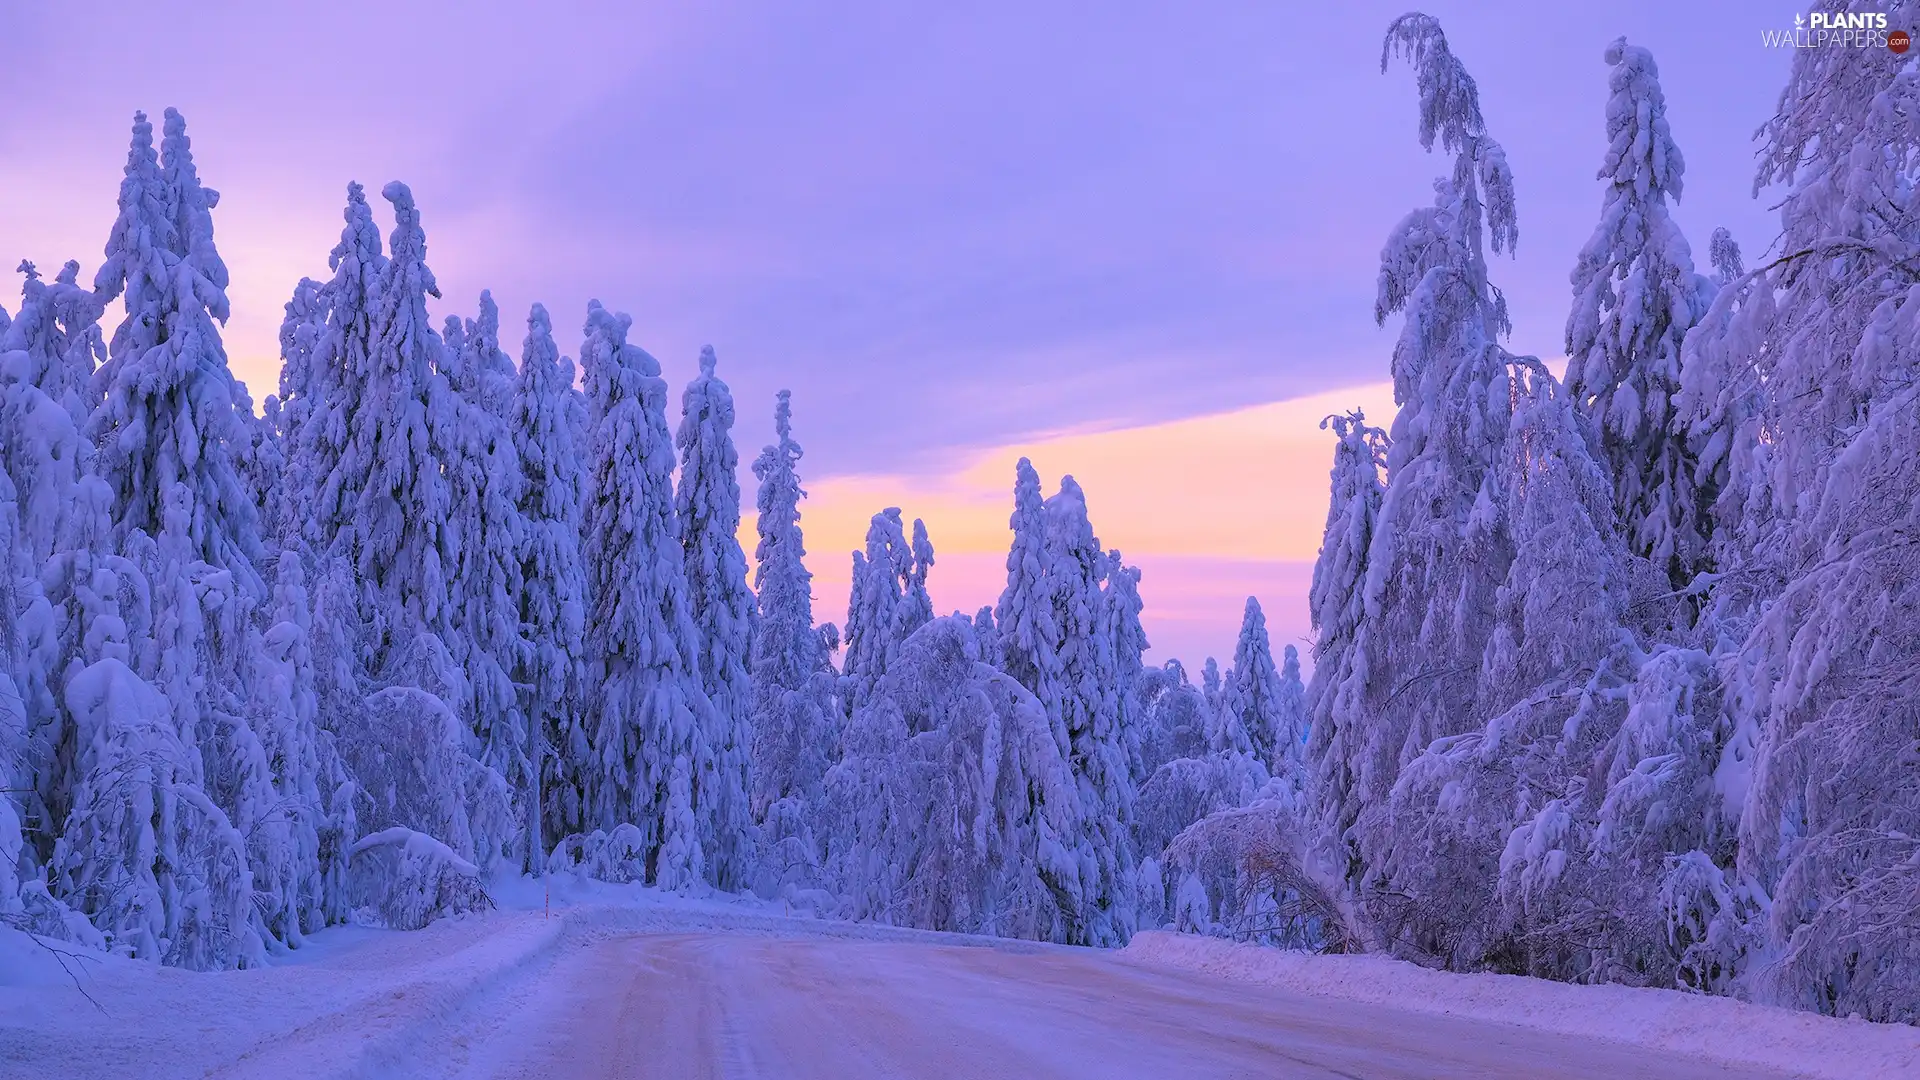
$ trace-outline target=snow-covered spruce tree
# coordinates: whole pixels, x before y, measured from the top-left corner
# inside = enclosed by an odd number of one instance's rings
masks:
[[[1143,769],[1148,776],[1167,762],[1178,759],[1204,757],[1210,750],[1210,721],[1202,691],[1191,683],[1180,660],[1170,659],[1164,665],[1145,669],[1140,682],[1143,728],[1140,739]]]
[[[1496,340],[1509,329],[1504,299],[1488,281],[1485,250],[1509,251],[1517,238],[1512,181],[1501,146],[1487,135],[1474,82],[1450,49],[1436,20],[1410,13],[1391,24],[1383,48],[1383,66],[1397,54],[1411,62],[1419,92],[1421,145],[1453,154],[1452,176],[1435,182],[1435,204],[1411,213],[1395,228],[1383,250],[1375,317],[1406,313],[1391,365],[1398,410],[1388,451],[1386,486],[1368,552],[1364,591],[1367,628],[1364,683],[1356,695],[1358,723],[1346,748],[1359,815],[1353,831],[1362,861],[1357,885],[1375,887],[1394,829],[1386,811],[1402,766],[1434,741],[1474,725],[1475,677],[1491,626],[1481,613],[1489,611],[1512,556],[1510,540],[1499,526],[1499,463],[1506,455],[1513,358]]]
[[[866,703],[905,638],[900,632],[904,620],[897,616],[903,599],[903,589],[912,576],[914,556],[907,543],[900,508],[890,506],[871,518],[864,552],[853,552],[849,605],[845,631],[846,652],[843,664],[843,697],[850,714]]]
[[[1253,753],[1238,710],[1229,708],[1215,663],[1208,664],[1213,691],[1191,684],[1178,660],[1144,673],[1141,683],[1145,717],[1138,741],[1146,777],[1140,784],[1131,824],[1139,865],[1137,876],[1140,926],[1158,926],[1169,922],[1183,929],[1210,932],[1224,925],[1224,910],[1232,905],[1232,886],[1237,879],[1233,867],[1195,867],[1190,859],[1178,866],[1168,864],[1170,845],[1189,828],[1214,814],[1244,807],[1270,787],[1268,770]],[[1298,800],[1293,786],[1284,791],[1289,812]]]
[[[245,382],[235,378],[232,384],[233,405],[241,423],[243,439],[234,449],[234,463],[253,499],[255,515],[263,546],[263,557],[270,559],[281,545],[277,527],[286,445],[280,433],[279,404],[272,394],[263,402],[260,414],[255,414],[253,400]]]
[[[993,619],[993,606],[989,604],[981,606],[971,619],[972,628],[983,657],[997,660],[1001,655],[996,628]]]
[[[191,531],[196,499],[189,484],[175,482],[163,498],[161,535],[149,546],[137,530],[125,548],[145,568],[152,600],[151,653],[137,669],[165,699],[184,751],[200,758],[177,775],[177,781],[197,785],[225,819],[200,821],[202,829],[228,828],[246,841],[239,856],[259,892],[263,882],[277,883],[314,873],[313,850],[285,842],[277,827],[285,812],[272,783],[268,758],[251,723],[246,701],[257,641],[251,632],[256,599],[239,593],[235,575],[198,558]],[[243,933],[237,925],[220,931],[258,944],[268,938],[268,905],[254,902],[237,909],[250,923]],[[215,843],[203,835],[195,843]]]
[[[149,124],[139,115],[120,199],[120,217],[111,233],[96,288],[104,300],[124,297],[128,315],[114,335],[108,361],[95,375],[105,397],[88,426],[99,448],[98,472],[115,491],[115,528],[120,537],[136,529],[157,537],[164,527],[162,501],[174,483],[187,483],[193,497],[187,529],[196,557],[234,576],[243,599],[258,599],[265,591],[257,569],[262,552],[253,498],[234,458],[234,448],[249,439],[235,405],[235,389],[217,324],[228,318],[227,271],[214,246],[211,213],[219,194],[199,184],[182,116],[170,108],[165,115],[164,162],[155,168]]]
[[[24,648],[23,622],[39,622],[45,630],[50,612],[35,580],[15,571],[22,566],[17,526],[18,508],[9,479],[0,468],[0,566],[9,570],[0,576],[0,789],[0,853],[0,924],[48,938],[69,940],[95,948],[105,947],[105,939],[84,916],[54,896],[48,861],[57,827],[40,796],[46,781],[39,755],[47,725],[41,718],[59,718],[51,706],[43,703],[32,712],[21,691],[30,682],[46,683],[44,666]],[[26,606],[29,619],[19,620],[23,597],[33,598]]]
[[[1102,589],[1102,630],[1112,652],[1119,723],[1128,756],[1129,769],[1137,788],[1147,774],[1143,757],[1146,706],[1143,698],[1144,654],[1149,646],[1140,617],[1143,607],[1139,591],[1141,570],[1127,565],[1118,548],[1107,551],[1105,580]]]
[[[165,181],[152,137],[152,127],[144,112],[135,112],[132,138],[119,195],[119,212],[106,247],[106,258],[94,276],[94,289],[103,304],[123,298],[128,315],[115,330],[109,349],[110,357],[139,357],[160,340],[165,328],[161,305],[170,288],[174,271],[167,257],[177,247],[176,228]]]
[[[27,709],[14,676],[21,668],[20,638],[17,623],[19,570],[22,564],[18,550],[17,509],[12,482],[0,466],[0,570],[0,661],[0,923],[20,928],[29,924],[22,892],[23,878],[30,881],[37,877],[38,865],[30,859],[22,824],[33,785]]]
[[[1711,236],[1709,251],[1710,262],[1715,271],[1714,280],[1717,286],[1724,287],[1745,274],[1745,268],[1740,246],[1726,227],[1717,227]]]
[[[1605,125],[1609,144],[1597,177],[1605,182],[1600,221],[1573,269],[1574,302],[1567,326],[1568,390],[1601,432],[1602,455],[1613,480],[1616,510],[1634,550],[1666,572],[1672,589],[1684,589],[1697,574],[1710,570],[1712,491],[1698,488],[1698,462],[1677,406],[1683,338],[1709,306],[1719,286],[1694,271],[1691,251],[1666,203],[1680,198],[1685,163],[1668,127],[1664,98],[1651,52],[1621,39],[1608,46],[1605,57],[1612,69]]]
[[[1269,772],[1249,753],[1237,750],[1218,750],[1202,745],[1192,748],[1198,752],[1161,761],[1139,791],[1132,828],[1141,862],[1164,861],[1167,848],[1181,832],[1210,814],[1246,805],[1269,786]],[[1169,695],[1168,705],[1178,708],[1195,703],[1199,696],[1190,685]],[[1143,882],[1142,892],[1150,895],[1154,882]]]
[[[336,274],[325,284],[303,277],[286,306],[280,334],[282,364],[275,416],[282,456],[279,484],[266,501],[266,529],[282,553],[276,565],[273,606],[259,644],[252,703],[263,746],[296,762],[294,775],[274,774],[285,799],[315,799],[287,827],[302,841],[309,826],[318,856],[318,873],[296,885],[295,900],[282,910],[304,930],[345,921],[354,903],[350,849],[358,837],[357,792],[343,749],[366,760],[366,621],[350,562],[330,548],[364,477],[336,474],[370,372],[372,301],[386,259],[360,184],[351,184],[341,242],[329,256]],[[306,765],[306,723],[313,726],[312,786],[299,772]]]
[[[481,292],[478,320],[448,319],[440,365],[452,398],[447,407],[455,416],[446,453],[451,545],[457,553],[450,582],[451,650],[464,669],[471,693],[467,717],[478,741],[480,761],[500,774],[514,794],[516,816],[524,825],[537,810],[527,799],[534,790],[527,721],[512,673],[522,665],[527,644],[520,627],[521,553],[527,540],[520,512],[521,468],[504,410],[510,395],[512,365],[499,347],[498,309],[488,292]],[[513,852],[524,866],[526,852]]]
[[[890,507],[872,517],[864,551],[853,553],[853,576],[846,627],[843,696],[850,711],[863,705],[907,637],[934,616],[926,584],[935,554],[923,521],[915,518],[909,544],[900,508]]]
[[[1225,746],[1241,752],[1250,751],[1250,740],[1238,724],[1239,716],[1233,716],[1230,730],[1224,721],[1223,678],[1216,658],[1208,655],[1202,665],[1201,691],[1209,716],[1209,740],[1217,747]]]
[[[982,660],[969,619],[955,616],[934,619],[911,635],[846,733],[846,756],[830,773],[826,784],[848,819],[845,842],[835,846],[834,866],[848,916],[935,929],[1064,942],[1081,939],[1080,860],[1072,850],[1080,826],[1074,781],[1041,704],[1029,691]]]
[[[328,257],[333,276],[321,289],[314,318],[322,320],[311,356],[312,373],[305,390],[294,394],[309,401],[299,412],[299,426],[287,432],[285,477],[308,487],[288,491],[290,518],[298,517],[302,532],[316,554],[331,552],[342,531],[352,529],[370,469],[364,459],[351,453],[353,438],[379,406],[370,402],[369,392],[374,380],[374,319],[388,263],[361,184],[349,183],[341,238]]]
[[[75,284],[78,264],[69,262],[54,283],[43,282],[31,263],[19,264],[25,279],[20,313],[0,335],[0,416],[5,418],[5,434],[0,439],[0,463],[12,478],[20,511],[17,557],[24,560],[22,570],[35,571],[52,553],[82,467],[91,461],[93,446],[84,434],[91,405],[89,386],[96,359],[101,351],[98,321],[105,308],[92,292]]]
[[[814,826],[823,796],[823,778],[838,752],[840,708],[833,698],[836,681],[826,637],[813,621],[810,573],[806,567],[799,501],[806,496],[795,469],[804,452],[792,435],[790,391],[781,390],[777,397],[775,416],[776,442],[765,447],[753,465],[758,480],[754,584],[757,614],[750,667],[753,811],[761,823],[760,879],[757,890],[769,895],[793,887],[810,887],[817,882],[822,854]]]
[[[1367,426],[1363,413],[1357,411],[1324,419],[1336,436],[1328,515],[1309,593],[1309,615],[1314,632],[1315,674],[1306,691],[1310,735],[1306,754],[1313,777],[1317,819],[1325,831],[1329,858],[1342,866],[1345,878],[1357,880],[1361,867],[1354,829],[1361,807],[1356,778],[1366,719],[1362,704],[1367,686],[1370,623],[1366,606],[1367,561],[1379,520],[1386,444],[1385,431]]]
[[[1069,743],[1058,709],[1059,660],[1057,650],[1058,633],[1047,577],[1050,558],[1048,548],[1049,527],[1039,477],[1028,458],[1017,463],[1013,513],[1009,519],[1013,538],[1007,561],[1007,581],[994,612],[994,623],[1001,652],[998,667],[1035,694],[1046,708],[1063,753]]]
[[[26,277],[19,316],[0,328],[0,341],[10,341],[0,351],[25,350],[27,357],[14,361],[6,376],[10,382],[31,383],[49,399],[68,411],[75,426],[83,429],[98,400],[91,379],[107,352],[98,324],[107,303],[92,289],[78,284],[79,262],[68,260],[50,283],[43,282],[33,263],[23,260],[17,269]]]
[[[116,657],[105,656],[73,674],[65,689],[80,732],[72,816],[56,847],[55,862],[63,877],[58,888],[106,934],[111,947],[121,954],[204,970],[258,965],[265,956],[251,916],[252,884],[243,836],[190,776],[195,753],[180,744],[152,687]]]
[[[913,524],[910,550],[911,562],[903,580],[901,601],[894,611],[894,636],[902,642],[921,626],[934,619],[934,609],[927,587],[927,582],[934,559],[934,550],[923,519],[915,518]]]
[[[316,474],[319,465],[311,454],[303,451],[302,434],[311,415],[325,407],[320,401],[328,381],[319,366],[319,345],[326,332],[326,311],[322,284],[303,276],[287,303],[279,337],[282,364],[277,394],[268,398],[269,414],[278,432],[282,456],[280,483],[268,495],[264,530],[283,547],[302,539],[308,510],[326,477]]]
[[[1297,775],[1302,730],[1298,727],[1299,715],[1286,712],[1284,683],[1273,659],[1265,617],[1256,597],[1247,598],[1232,665],[1223,684],[1221,710],[1232,722],[1222,725],[1243,732],[1251,751],[1274,775]],[[1294,680],[1298,684],[1297,656],[1294,661]]]
[[[1328,848],[1314,822],[1309,775],[1303,759],[1307,717],[1296,649],[1286,646],[1284,664],[1267,689],[1245,685],[1243,673],[1272,667],[1258,660],[1265,643],[1264,618],[1259,620],[1252,656],[1244,655],[1257,604],[1251,597],[1237,661],[1226,677],[1215,734],[1204,757],[1171,757],[1160,764],[1141,788],[1134,831],[1141,854],[1142,926],[1150,913],[1181,930],[1223,934],[1296,948],[1344,950],[1358,943],[1349,927],[1358,924],[1342,885],[1340,859],[1327,857]],[[1181,704],[1186,703],[1188,715],[1204,701],[1203,693],[1179,693],[1177,683],[1159,698],[1169,751],[1181,744]],[[1275,735],[1270,757],[1245,749],[1219,733],[1257,731],[1268,720]],[[1269,700],[1271,717],[1249,703]]]
[[[448,525],[452,515],[445,454],[454,440],[454,398],[437,368],[445,344],[427,319],[425,299],[440,296],[434,276],[425,261],[425,237],[411,191],[404,183],[392,182],[382,190],[397,214],[388,257],[373,295],[368,351],[360,369],[359,408],[348,414],[347,442],[333,472],[342,497],[352,495],[352,509],[330,541],[359,574],[370,626],[368,669],[376,673],[403,651],[410,636],[429,633],[444,641],[452,621],[448,582],[458,557]]]
[[[1207,715],[1209,752],[1214,755],[1239,755],[1254,756],[1254,743],[1246,727],[1243,711],[1227,700],[1226,681],[1214,657],[1207,657],[1202,668],[1201,694]]]
[[[301,555],[290,548],[278,557],[272,607],[267,627],[255,643],[250,717],[275,797],[274,804],[254,822],[247,836],[255,872],[255,899],[272,939],[297,947],[307,933],[323,928],[343,905],[344,870],[336,847],[351,824],[338,820],[328,788],[341,769],[329,735],[319,728],[315,670],[311,644],[312,618]]]
[[[1911,749],[1920,734],[1920,625],[1911,615],[1920,601],[1920,469],[1913,450],[1920,442],[1920,295],[1913,287],[1920,149],[1920,78],[1901,57],[1881,49],[1847,56],[1806,49],[1797,54],[1776,115],[1765,128],[1757,186],[1782,185],[1780,257],[1733,282],[1690,341],[1685,377],[1703,405],[1701,415],[1733,428],[1721,452],[1730,477],[1718,509],[1741,567],[1713,587],[1720,637],[1738,643],[1721,651],[1732,732],[1719,768],[1718,787],[1741,812],[1737,874],[1705,882],[1704,895],[1752,892],[1765,899],[1748,986],[1760,998],[1834,1014],[1912,1023],[1920,1017],[1920,928],[1910,916],[1920,895],[1920,788],[1913,783]],[[1893,26],[1920,16],[1920,7],[1903,1],[1886,12]],[[1726,911],[1710,929],[1738,928],[1738,911]]]
[[[339,422],[346,438],[322,496],[313,529],[327,543],[322,594],[329,621],[351,619],[344,632],[316,644],[316,653],[352,646],[352,675],[322,675],[323,700],[363,677],[376,691],[351,707],[356,722],[330,726],[361,794],[355,820],[365,828],[398,841],[349,847],[354,892],[363,902],[381,906],[425,876],[443,887],[451,909],[478,901],[468,887],[471,867],[487,868],[512,841],[516,828],[504,778],[479,759],[467,718],[473,691],[450,642],[457,628],[453,577],[461,557],[452,528],[448,470],[458,441],[456,396],[441,371],[443,342],[426,317],[425,298],[438,295],[415,202],[407,185],[393,181],[382,192],[395,208],[396,221],[377,283],[357,298],[374,300],[362,333],[350,323],[336,340],[332,318],[321,355],[357,360],[352,371],[325,368],[341,380],[329,387],[322,427]],[[338,269],[372,264],[373,254],[364,250],[365,212],[351,201]],[[406,843],[396,829],[425,833],[465,862],[448,863],[433,845]],[[360,286],[350,280],[338,293],[329,289],[334,314],[363,318],[342,302]],[[349,581],[357,599],[351,616],[342,610],[340,587]]]
[[[1275,758],[1269,769],[1277,775],[1292,770],[1299,773],[1304,785],[1305,767],[1305,746],[1310,729],[1305,686],[1301,675],[1299,654],[1296,646],[1289,644],[1284,647],[1281,662]]]
[[[24,765],[32,790],[23,793],[30,860],[50,869],[56,843],[66,826],[76,786],[76,726],[64,694],[66,678],[89,662],[83,635],[87,626],[86,605],[97,571],[118,566],[129,586],[132,610],[123,615],[130,634],[144,644],[151,625],[151,600],[144,575],[117,557],[111,529],[111,490],[89,471],[72,485],[52,554],[37,567],[37,574],[17,573],[14,578],[28,591],[16,597],[22,614],[17,624],[23,647],[20,684],[29,716]]]
[[[317,809],[323,920],[328,924],[344,922],[353,906],[351,851],[360,834],[361,784],[348,756],[349,749],[365,748],[370,709],[360,660],[366,628],[360,613],[358,584],[344,558],[323,553],[312,558],[316,566],[308,596],[312,607],[307,636],[315,697],[315,718],[323,751],[317,784],[322,800]],[[285,621],[297,611],[290,602],[276,602],[276,614]],[[274,659],[271,629],[266,644],[269,663]]]
[[[200,969],[231,968],[264,960],[245,839],[201,785],[205,761],[175,722],[175,706],[134,668],[158,663],[152,588],[140,564],[158,559],[146,534],[135,530],[126,541],[139,560],[113,555],[112,488],[90,474],[78,483],[67,537],[43,576],[53,605],[65,611],[56,652],[65,722],[46,801],[59,812],[61,825],[48,865],[54,895],[85,915],[117,953]],[[184,547],[183,507],[174,511],[179,546]],[[184,504],[184,485],[176,485],[174,502]],[[189,604],[181,613],[191,619],[198,605]]]
[[[730,389],[716,374],[715,351],[708,345],[699,356],[700,373],[683,391],[681,422],[675,439],[681,464],[675,507],[684,555],[692,617],[698,632],[697,667],[704,692],[713,706],[709,716],[715,726],[704,736],[711,749],[712,771],[697,778],[703,800],[712,808],[706,837],[714,880],[722,889],[735,890],[746,880],[751,812],[748,791],[751,701],[748,680],[755,601],[747,586],[745,556],[739,541],[741,495],[737,480],[738,456],[731,433],[735,415]]]
[[[115,557],[111,534],[111,493],[89,471],[73,483],[51,555],[37,567],[24,564],[14,577],[22,662],[17,669],[28,716],[24,765],[32,790],[22,793],[30,860],[47,867],[70,808],[74,784],[74,726],[62,692],[67,674],[85,664],[80,590],[92,580],[97,563]],[[143,635],[150,625],[150,597],[141,597],[148,603],[134,607],[131,630]],[[98,496],[105,505],[103,514],[95,514],[88,496]]]
[[[709,833],[713,804],[695,806],[697,777],[712,769],[711,706],[700,683],[697,644],[679,534],[673,514],[673,443],[665,419],[666,387],[657,360],[625,340],[632,319],[612,314],[595,301],[589,305],[582,359],[594,423],[584,517],[583,556],[591,608],[584,642],[594,758],[587,780],[587,821],[605,831],[627,822],[639,829],[647,879],[665,888],[685,888],[712,872],[701,838]]]
[[[499,346],[499,313],[490,291],[483,289],[480,296],[478,320],[463,320],[468,348],[457,379],[452,379],[457,389],[495,418],[504,421],[510,412],[518,371],[510,355]]]
[[[1592,968],[1597,976],[1718,992],[1731,990],[1753,943],[1751,920],[1760,899],[1749,883],[1730,882],[1721,868],[1732,864],[1737,821],[1716,786],[1716,770],[1726,732],[1722,717],[1723,685],[1707,652],[1679,645],[1660,645],[1640,659],[1618,726],[1603,746],[1590,773],[1591,854],[1559,883],[1558,906],[1583,895],[1605,905],[1606,920],[1577,920],[1565,929],[1606,940]],[[1543,834],[1535,827],[1509,839],[1509,851],[1516,850]],[[1526,880],[1505,868],[1524,865],[1519,858],[1503,865],[1503,888]],[[1539,927],[1544,922],[1529,910],[1528,923]]]
[[[1202,687],[1191,684],[1178,661],[1141,673],[1136,680],[1141,720],[1133,737],[1144,779],[1140,781],[1130,830],[1139,861],[1138,890],[1140,926],[1170,923],[1189,930],[1229,932],[1240,925],[1228,912],[1235,902],[1236,871],[1230,863],[1242,850],[1212,844],[1206,867],[1199,866],[1189,851],[1178,865],[1168,864],[1170,845],[1188,829],[1213,815],[1246,807],[1258,797],[1284,802],[1287,814],[1298,812],[1301,781],[1296,740],[1293,773],[1284,790],[1266,794],[1271,779],[1267,765],[1256,752],[1249,723],[1280,730],[1277,707],[1283,693],[1269,653],[1261,620],[1257,644],[1243,633],[1234,668],[1223,679],[1210,657]],[[1289,838],[1302,832],[1291,820],[1284,832]],[[1249,620],[1260,610],[1250,597]]]
[[[514,680],[522,689],[530,739],[529,758],[546,764],[534,778],[537,785],[532,800],[543,812],[530,821],[529,871],[541,870],[546,837],[561,837],[584,830],[581,770],[591,759],[579,665],[585,614],[585,589],[580,557],[580,503],[583,491],[582,447],[575,442],[578,404],[572,392],[573,363],[558,354],[546,309],[537,303],[532,307],[508,424],[515,443],[521,475],[519,512],[525,527],[520,569],[519,623],[528,646]]]
[[[1328,528],[1311,601],[1321,643],[1313,696],[1312,755],[1335,845],[1318,856],[1341,864],[1368,917],[1345,928],[1386,947],[1461,968],[1492,966],[1568,978],[1659,980],[1660,958],[1648,935],[1650,874],[1559,874],[1575,853],[1604,863],[1604,806],[1614,775],[1596,763],[1619,732],[1640,652],[1623,624],[1637,569],[1613,526],[1613,502],[1591,428],[1538,362],[1502,350],[1505,304],[1487,281],[1483,246],[1505,251],[1515,238],[1510,175],[1479,114],[1476,91],[1431,18],[1412,14],[1392,24],[1385,53],[1411,59],[1421,94],[1422,139],[1456,155],[1453,178],[1439,183],[1436,206],[1408,216],[1386,245],[1377,315],[1408,312],[1392,365],[1399,411],[1385,453],[1386,485],[1376,488],[1382,441],[1357,416],[1333,422],[1341,437]],[[1614,841],[1637,850],[1648,823],[1621,820]],[[1585,896],[1615,883],[1613,915]],[[1590,769],[1609,779],[1587,784]]]
[[[1514,551],[1505,578],[1487,610],[1471,614],[1489,627],[1468,715],[1477,727],[1439,737],[1405,764],[1387,805],[1365,809],[1396,824],[1370,838],[1381,894],[1397,901],[1372,900],[1384,936],[1396,950],[1429,956],[1457,969],[1494,968],[1589,981],[1658,981],[1654,960],[1631,934],[1657,921],[1647,894],[1623,879],[1622,868],[1605,868],[1591,841],[1605,788],[1587,775],[1621,727],[1619,708],[1640,650],[1621,625],[1629,594],[1629,555],[1614,528],[1608,478],[1592,454],[1591,428],[1550,374],[1530,371],[1521,380],[1510,443],[1516,450],[1495,468],[1501,532]]]
[[[1052,608],[1053,652],[1058,664],[1055,709],[1067,737],[1067,757],[1080,792],[1083,833],[1090,843],[1092,861],[1082,865],[1082,931],[1091,945],[1122,945],[1135,929],[1135,856],[1130,833],[1136,790],[1119,708],[1117,666],[1103,614],[1102,582],[1106,572],[1106,556],[1091,528],[1084,494],[1071,476],[1063,477],[1059,491],[1042,504],[1047,526],[1047,566],[1043,580]]]
[[[51,294],[52,308],[63,330],[65,346],[62,356],[65,371],[64,384],[57,398],[68,410],[77,426],[84,429],[92,412],[100,404],[92,376],[108,355],[98,322],[104,314],[104,303],[93,289],[78,284],[79,263],[69,259],[58,273]]]
[[[258,859],[271,878],[311,874],[311,852],[263,840],[254,850],[226,851],[226,832],[247,837],[278,811],[270,773],[247,710],[254,610],[266,599],[257,504],[245,468],[256,447],[251,401],[228,371],[217,323],[227,317],[226,270],[214,245],[211,213],[219,195],[199,182],[183,117],[168,109],[158,175],[159,214],[153,213],[150,137],[137,129],[121,200],[122,214],[108,244],[102,296],[125,295],[129,310],[107,362],[95,375],[104,399],[89,421],[101,476],[113,490],[114,535],[143,560],[154,611],[149,658],[134,657],[135,668],[166,700],[178,746],[185,756],[168,779],[188,821],[198,828],[181,842],[218,862]],[[174,962],[216,967],[254,960],[265,932],[259,905],[242,901],[230,915],[197,908],[181,914],[186,923],[210,919],[221,924],[190,932],[223,935],[222,943],[169,949]],[[147,304],[151,268],[157,264],[165,275],[156,303]],[[222,878],[207,887],[242,888],[234,879]]]

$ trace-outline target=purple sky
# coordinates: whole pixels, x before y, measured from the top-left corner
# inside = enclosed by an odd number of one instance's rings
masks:
[[[1144,426],[1384,380],[1392,336],[1370,320],[1377,249],[1446,166],[1417,148],[1413,88],[1404,67],[1379,74],[1379,38],[1405,2],[1291,10],[1279,4],[926,5],[849,0],[832,5],[454,4],[127,4],[104,0],[82,26],[57,5],[17,5],[5,15],[0,73],[0,259],[96,265],[112,212],[131,110],[177,106],[188,116],[202,175],[222,192],[217,236],[234,274],[233,366],[260,398],[270,391],[278,310],[299,274],[323,275],[347,181],[407,180],[417,193],[447,311],[468,311],[489,286],[516,328],[529,300],[548,303],[569,353],[588,296],[635,314],[635,334],[681,382],[708,341],[741,402],[743,457],[769,437],[772,390],[792,386],[809,480],[860,474],[942,475],[962,456],[1064,432]],[[1655,51],[1688,172],[1679,216],[1702,263],[1710,229],[1727,224],[1754,258],[1773,238],[1772,215],[1750,196],[1753,130],[1770,114],[1790,57],[1760,45],[1761,28],[1791,24],[1793,9],[1721,3],[1429,4],[1480,85],[1485,113],[1517,176],[1520,254],[1493,267],[1512,304],[1516,350],[1559,356],[1572,262],[1598,211],[1606,42],[1620,34]],[[1238,491],[1259,500],[1268,476],[1299,461],[1218,460]],[[1230,649],[1236,603],[1191,648]],[[1208,522],[1195,519],[1193,552],[1207,551]],[[823,618],[844,595],[822,590]],[[815,543],[816,562],[845,558]]]

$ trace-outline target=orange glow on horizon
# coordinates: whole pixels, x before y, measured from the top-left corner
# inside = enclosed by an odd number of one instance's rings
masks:
[[[1024,455],[1033,461],[1049,494],[1067,472],[1084,488],[1098,538],[1143,570],[1144,617],[1156,658],[1177,655],[1194,671],[1207,652],[1227,660],[1246,595],[1260,595],[1277,653],[1285,643],[1303,644],[1308,631],[1305,596],[1325,519],[1332,436],[1318,428],[1323,417],[1359,406],[1380,425],[1392,416],[1391,385],[1381,383],[1175,421],[1097,432],[1056,435],[968,453],[948,470],[923,476],[852,475],[810,481],[802,512],[819,620],[839,622],[844,616],[852,551],[863,548],[870,516],[887,506],[900,506],[906,519],[924,518],[937,553],[929,585],[938,611],[973,611],[996,600],[1004,582],[1015,462]],[[751,556],[754,538],[751,518],[743,522],[742,541]]]

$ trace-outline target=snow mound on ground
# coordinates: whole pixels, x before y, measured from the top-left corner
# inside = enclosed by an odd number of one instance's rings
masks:
[[[1241,982],[1406,1009],[1503,1023],[1562,1034],[1603,1039],[1707,1059],[1732,1066],[1777,1069],[1809,1077],[1848,1080],[1920,1076],[1920,1028],[1835,1018],[1674,991],[1608,985],[1580,986],[1510,975],[1439,972],[1380,956],[1322,956],[1160,931],[1138,932],[1120,954],[1123,960],[1202,973]]]
[[[64,941],[36,937],[4,925],[0,925],[0,989],[19,989],[75,986],[99,964],[122,962],[103,953]]]

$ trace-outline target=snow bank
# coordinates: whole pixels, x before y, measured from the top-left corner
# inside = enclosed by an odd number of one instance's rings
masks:
[[[49,987],[73,987],[98,965],[133,963],[65,941],[35,937],[0,923],[0,994],[12,991],[29,991]]]
[[[170,1077],[321,1077],[375,1075],[421,1031],[430,1030],[477,998],[549,960],[569,928],[564,920],[516,912],[445,920],[411,932],[345,927],[319,932],[295,956],[300,962],[236,972],[202,973],[110,956],[57,941],[48,944],[63,955],[57,957],[27,936],[0,926],[0,1063],[0,1075],[17,1066],[31,1074],[74,1078]]]
[[[1137,933],[1119,957],[1142,965],[1176,968],[1251,984],[1396,1007],[1416,1012],[1451,1015],[1663,1050],[1741,1067],[1778,1069],[1809,1077],[1848,1080],[1920,1076],[1920,1028],[1832,1018],[1675,991],[1612,986],[1579,986],[1517,976],[1439,972],[1380,956],[1324,956],[1266,948],[1191,935],[1152,931]]]

